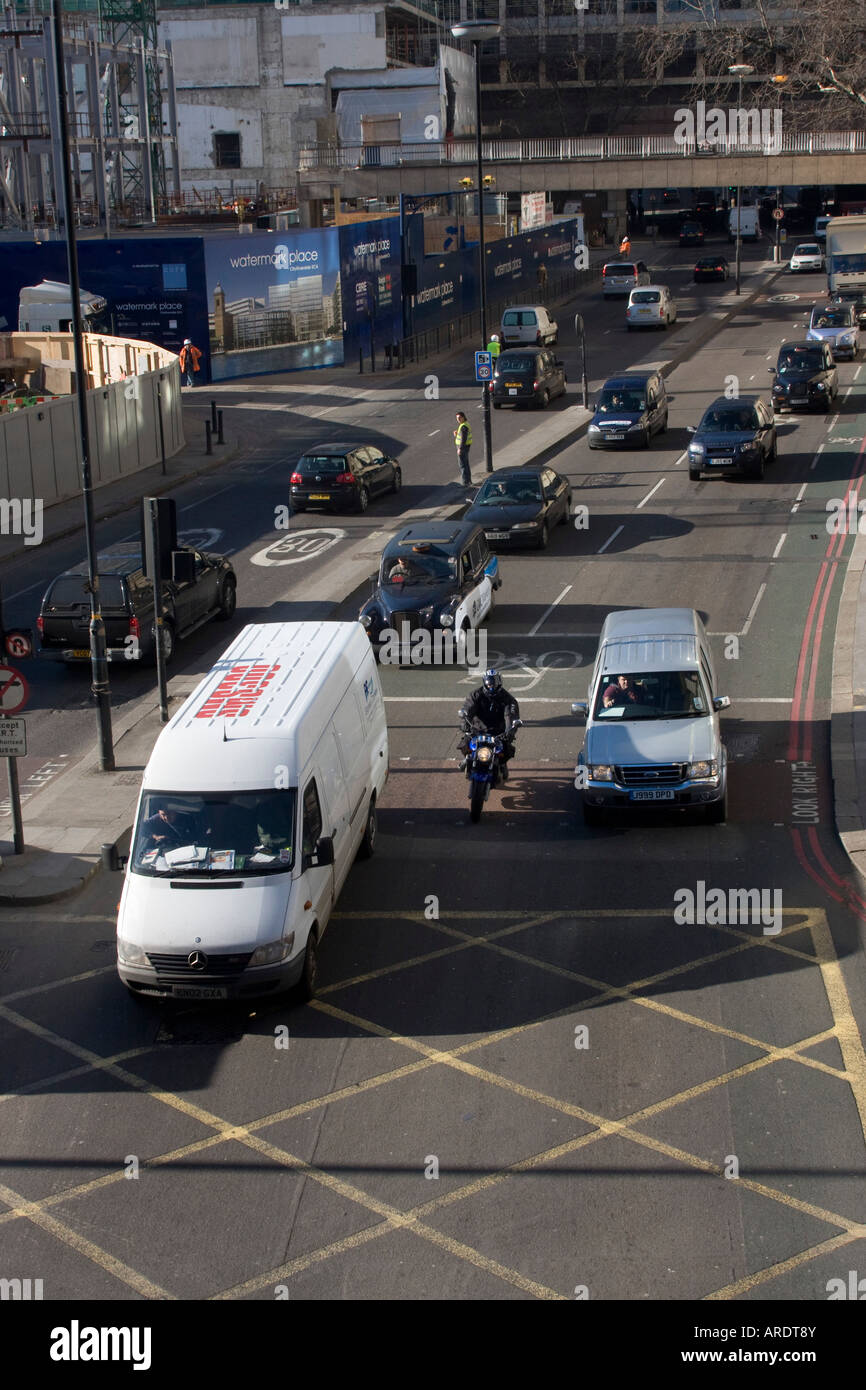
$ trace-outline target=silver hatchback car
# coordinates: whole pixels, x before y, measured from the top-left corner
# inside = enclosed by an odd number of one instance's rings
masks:
[[[573,703],[572,712],[586,715],[585,741],[577,761],[575,785],[582,792],[584,822],[589,825],[599,824],[605,811],[638,807],[703,809],[707,821],[721,824],[727,816],[727,759],[719,728],[719,712],[730,705],[729,697],[717,695],[716,677],[707,633],[697,612],[684,608],[626,610],[610,614],[603,625],[587,700]]]

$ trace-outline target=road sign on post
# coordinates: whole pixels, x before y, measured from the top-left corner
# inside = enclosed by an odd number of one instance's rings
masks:
[[[778,222],[782,221],[784,217],[784,209],[780,208],[773,209],[772,215],[774,220]]]
[[[482,382],[489,381],[492,377],[493,368],[492,365],[492,356],[491,352],[485,350],[475,351],[475,374],[477,382]]]
[[[26,743],[26,723],[24,719],[4,717],[0,721],[0,755],[8,758],[25,757],[27,752]]]
[[[6,759],[13,832],[13,847],[16,855],[24,852],[23,829],[16,757],[26,755],[26,738],[24,732],[24,720],[10,720],[9,724],[21,726],[20,735],[10,731],[8,742],[20,745],[20,740],[24,739],[24,747],[20,751],[6,750],[7,737],[4,730],[0,744],[0,750]],[[29,698],[29,689],[26,680],[15,668],[0,663],[0,725],[7,726],[7,717],[15,714],[25,706]]]
[[[14,715],[25,706],[29,698],[29,687],[24,677],[14,668],[5,664],[0,664],[0,713],[7,715]]]

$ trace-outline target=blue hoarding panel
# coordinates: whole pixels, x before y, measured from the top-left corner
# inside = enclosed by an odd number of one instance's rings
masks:
[[[343,225],[339,229],[343,327],[346,359],[357,357],[359,347],[368,353],[371,341],[380,346],[397,342],[403,337],[400,218],[394,217]]]

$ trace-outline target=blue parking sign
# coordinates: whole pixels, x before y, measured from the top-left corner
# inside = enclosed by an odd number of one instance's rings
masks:
[[[477,382],[489,381],[492,377],[492,354],[485,350],[475,351],[475,374]]]

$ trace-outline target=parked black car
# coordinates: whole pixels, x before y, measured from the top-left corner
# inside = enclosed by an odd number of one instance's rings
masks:
[[[680,229],[679,236],[679,244],[681,247],[690,246],[703,246],[705,238],[704,229],[700,223],[696,221],[684,222]]]
[[[419,631],[453,633],[455,637],[482,624],[493,607],[494,591],[501,586],[497,558],[491,554],[482,526],[465,520],[414,523],[400,530],[389,542],[382,555],[378,577],[371,596],[358,613],[377,655],[388,633],[411,636]]]
[[[350,443],[320,444],[307,451],[295,464],[290,479],[291,508],[297,513],[310,507],[365,512],[371,497],[384,492],[397,493],[403,483],[400,465],[376,446]]]
[[[118,663],[155,660],[156,646],[152,579],[144,577],[140,549],[120,543],[97,555],[102,617],[105,625],[108,661]],[[230,561],[221,555],[180,549],[176,572],[179,578],[163,580],[164,608],[163,647],[167,664],[172,658],[176,643],[213,618],[229,620],[236,609],[236,576]],[[37,623],[43,657],[69,663],[90,662],[90,604],[87,562],[82,561],[53,580],[44,595]]]
[[[772,388],[772,402],[776,412],[801,408],[815,408],[828,411],[838,392],[838,372],[829,344],[803,341],[782,344],[776,366],[768,370],[776,376]]]
[[[464,519],[482,526],[489,543],[496,547],[526,545],[544,549],[548,545],[550,531],[554,526],[567,523],[571,513],[571,488],[567,480],[549,467],[537,465],[500,469],[486,479]]]
[[[566,393],[566,375],[564,365],[549,348],[526,347],[507,349],[496,358],[493,378],[489,385],[494,410],[504,405],[533,404],[544,409],[552,398]]]
[[[668,418],[668,403],[663,376],[657,371],[636,371],[607,379],[598,397],[594,416],[588,427],[588,442],[590,449],[611,448],[648,447],[653,434],[666,431]]]
[[[719,255],[715,256],[702,258],[696,262],[694,269],[693,276],[695,282],[720,280],[725,281],[729,278],[730,268],[728,261],[724,256]]]
[[[757,396],[742,396],[737,399],[718,397],[707,409],[698,427],[688,427],[693,437],[688,449],[689,477],[693,480],[700,480],[703,471],[742,474],[755,479],[763,478],[765,464],[777,458],[777,442],[772,406],[768,400]]]

